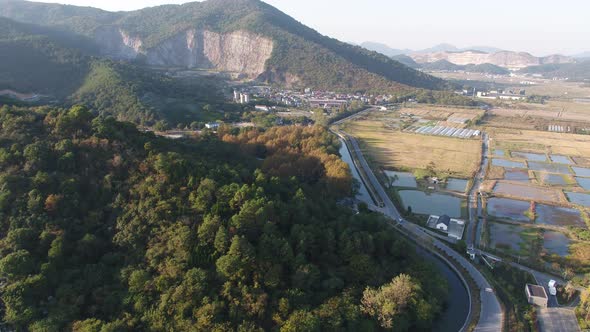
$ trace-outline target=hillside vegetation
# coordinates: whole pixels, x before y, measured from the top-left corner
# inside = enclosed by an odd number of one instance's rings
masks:
[[[394,326],[400,331],[428,329],[441,309],[447,294],[445,281],[375,214],[356,214],[335,202],[351,193],[351,174],[346,164],[336,155],[340,142],[323,128],[287,127],[230,134],[221,129],[219,136],[207,135],[196,141],[171,141],[138,132],[133,125],[105,117],[95,117],[86,108],[77,106],[68,110],[48,108],[23,108],[3,106],[0,110],[0,311],[7,328],[22,331],[262,331],[374,330]],[[384,296],[393,289],[401,291],[399,297]]]
[[[570,64],[550,64],[538,66],[529,67],[525,68],[520,71],[521,73],[532,74],[540,74],[546,77],[551,78],[556,77],[563,78],[567,78],[574,81],[586,81],[590,80],[590,60],[585,60]]]
[[[463,71],[475,73],[480,73],[496,75],[506,75],[511,74],[509,70],[496,65],[487,63],[483,64],[473,65],[475,64],[463,65],[459,65],[455,64],[443,59],[435,62],[429,63],[419,64],[418,66],[424,70],[437,71]]]
[[[121,120],[150,125],[159,120],[165,120],[171,123],[188,123],[200,119],[200,112],[206,104],[224,104],[223,88],[217,80],[205,77],[201,78],[178,80],[168,77],[161,73],[129,63],[112,61],[95,56],[93,45],[84,38],[53,30],[0,18],[0,84],[0,90],[9,89],[23,93],[34,93],[46,95],[51,99],[65,104],[84,103],[99,113],[115,116]],[[193,112],[187,111],[181,106],[170,106],[168,101],[192,105]]]
[[[410,87],[441,90],[451,87],[445,81],[412,69],[379,53],[369,51],[361,47],[350,45],[322,35],[300,23],[271,6],[257,0],[212,0],[181,5],[169,5],[156,7],[125,13],[110,13],[94,9],[69,6],[41,4],[9,0],[5,0],[0,9],[0,15],[24,22],[46,25],[82,34],[90,38],[94,38],[94,33],[102,26],[117,26],[133,36],[140,38],[145,49],[156,47],[169,38],[188,29],[206,29],[222,33],[240,30],[245,30],[269,37],[274,41],[274,48],[271,59],[266,62],[266,72],[259,78],[272,82],[284,84],[293,79],[303,86],[311,86],[318,89],[352,91],[407,92]]]

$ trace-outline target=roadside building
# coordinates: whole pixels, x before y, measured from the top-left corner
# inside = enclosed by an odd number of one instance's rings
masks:
[[[477,94],[477,98],[483,99],[500,100],[511,100],[515,101],[522,100],[526,99],[526,91],[522,90],[517,92],[513,91],[492,90],[488,92],[478,91]]]
[[[270,110],[271,109],[267,106],[263,105],[255,105],[255,109],[258,111],[260,111],[269,112]]]
[[[527,297],[528,303],[538,306],[542,308],[547,308],[548,304],[548,297],[544,287],[538,285],[526,284],[525,288],[525,292]]]
[[[455,219],[451,219],[450,222],[448,230],[448,236],[457,240],[461,240],[462,239],[465,227],[465,222],[462,220]]]
[[[324,109],[333,108],[338,108],[342,106],[344,106],[348,104],[348,100],[330,99],[310,99],[309,102],[310,106],[314,108],[326,108]]]
[[[448,232],[451,220],[449,216],[447,215],[443,215],[442,217],[441,215],[436,223],[435,229],[441,230],[445,232]]]
[[[430,215],[427,222],[427,227],[446,233],[448,237],[452,238],[456,240],[461,240],[463,236],[465,228],[465,221],[455,218],[451,218],[447,215],[440,216]]]

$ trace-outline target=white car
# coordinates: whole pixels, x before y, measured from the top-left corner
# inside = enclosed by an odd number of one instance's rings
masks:
[[[553,296],[556,296],[557,291],[556,288],[556,281],[554,280],[550,280],[548,283],[549,294]]]

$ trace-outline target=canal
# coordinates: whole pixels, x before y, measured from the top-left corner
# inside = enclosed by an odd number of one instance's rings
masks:
[[[374,205],[373,201],[366,187],[363,182],[357,169],[354,165],[352,158],[348,149],[343,139],[340,139],[341,143],[341,146],[339,151],[342,159],[344,161],[348,164],[352,174],[353,178],[357,180],[360,184],[360,187],[357,193],[356,198],[360,201],[365,202],[370,205]]]
[[[466,288],[462,281],[455,271],[439,258],[433,254],[417,246],[417,253],[433,264],[447,281],[449,289],[449,296],[446,300],[446,305],[442,314],[433,324],[433,331],[448,332],[455,332],[460,330],[466,320],[469,313],[469,296]],[[359,200],[372,205],[372,200],[353,162],[349,151],[344,141],[341,139],[342,145],[339,152],[343,160],[349,165],[352,175],[361,185],[356,197]]]

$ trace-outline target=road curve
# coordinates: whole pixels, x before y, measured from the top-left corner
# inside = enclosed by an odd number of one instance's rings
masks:
[[[493,292],[491,286],[482,274],[464,257],[440,241],[430,236],[415,225],[405,221],[370,168],[360,148],[357,140],[353,137],[341,131],[334,130],[338,135],[346,137],[345,141],[351,142],[349,148],[354,149],[360,165],[363,169],[365,174],[384,204],[384,206],[380,209],[383,214],[399,222],[399,226],[401,227],[417,241],[428,241],[433,244],[447,255],[451,257],[463,267],[470,275],[480,289],[480,297],[481,301],[480,316],[475,331],[490,332],[502,331],[504,316],[500,303]]]

